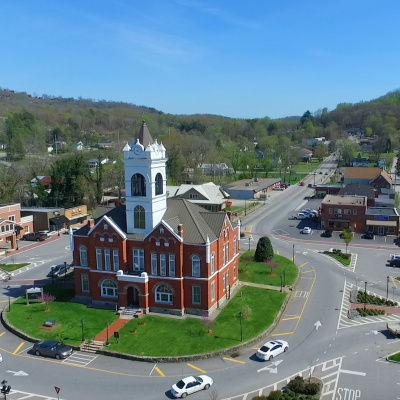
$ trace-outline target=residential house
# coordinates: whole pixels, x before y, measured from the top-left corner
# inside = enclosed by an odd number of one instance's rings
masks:
[[[305,161],[310,162],[313,154],[312,150],[306,149],[307,148],[304,148],[300,149],[300,156],[303,161]]]
[[[210,211],[223,211],[226,206],[226,202],[229,196],[221,187],[210,182],[200,185],[183,184],[179,186],[167,186],[167,197],[174,197],[183,198]]]
[[[38,176],[30,180],[32,187],[36,187],[38,183],[39,180],[43,186],[45,190],[50,190],[51,184],[51,177],[49,176]]]
[[[357,157],[355,158],[351,158],[350,161],[350,166],[355,167],[370,167],[370,160],[364,157]]]
[[[382,188],[390,188],[392,184],[392,180],[389,174],[384,170],[378,167],[346,167],[344,173],[343,182],[345,185],[353,183],[366,184],[370,185],[377,189]]]
[[[273,190],[273,188],[281,183],[281,178],[255,178],[251,179],[243,179],[223,186],[223,190],[228,193],[231,198],[238,199],[265,199],[267,196],[267,192]]]
[[[200,164],[198,167],[202,172],[204,175],[219,176],[224,176],[232,174],[234,172],[232,168],[229,168],[227,164],[225,163],[219,163],[217,164]]]
[[[140,132],[130,145],[126,145],[123,150],[125,169],[126,204],[115,208],[95,219],[90,219],[86,225],[74,233],[72,240],[76,300],[97,306],[130,307],[138,308],[145,313],[153,312],[183,316],[187,314],[208,316],[230,298],[231,293],[238,285],[240,223],[234,224],[225,212],[210,212],[182,198],[167,198],[166,187],[166,150],[163,145],[153,140],[145,123],[143,123]]]

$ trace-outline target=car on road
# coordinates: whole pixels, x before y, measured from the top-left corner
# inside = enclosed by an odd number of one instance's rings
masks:
[[[213,379],[206,375],[201,375],[199,376],[189,376],[180,380],[180,381],[172,386],[171,393],[174,397],[179,398],[184,398],[188,395],[201,390],[208,390],[213,383]]]
[[[32,350],[37,356],[44,356],[53,357],[57,359],[66,358],[70,356],[73,352],[72,347],[65,345],[63,342],[55,340],[46,340],[44,341],[39,341],[34,344]]]
[[[273,341],[269,341],[265,343],[257,350],[256,355],[259,359],[264,361],[269,360],[270,360],[280,354],[287,351],[289,347],[288,342],[287,342],[283,340],[275,340]]]
[[[321,236],[324,237],[332,237],[332,231],[328,229],[325,230],[325,231],[321,233]]]
[[[29,233],[25,233],[27,234],[23,235],[22,240],[29,241],[43,241],[47,239],[48,238],[46,234],[38,232],[31,232]]]
[[[49,278],[61,276],[65,274],[69,271],[70,267],[71,266],[67,263],[68,264],[60,264],[52,267],[47,275],[47,277],[51,277]]]
[[[311,228],[309,227],[304,227],[301,232],[301,233],[306,234],[311,234]]]
[[[390,266],[393,267],[400,267],[400,258],[392,258],[389,263]]]
[[[281,191],[285,190],[285,187],[283,186],[276,186],[272,189],[274,190]]]
[[[46,238],[49,238],[50,236],[50,231],[46,230],[42,230],[37,232],[40,234],[42,234],[46,236]]]
[[[305,186],[305,182],[302,181],[298,184],[301,186]]]
[[[365,234],[361,236],[361,238],[366,239],[374,239],[374,235],[371,233],[365,233]]]

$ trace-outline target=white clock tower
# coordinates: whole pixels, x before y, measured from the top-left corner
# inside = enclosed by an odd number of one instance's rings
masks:
[[[156,139],[154,142],[144,121],[136,139],[134,139],[131,145],[126,144],[123,150],[124,154],[126,199],[126,207],[127,233],[147,234],[153,230],[156,225],[160,222],[167,208],[166,181],[166,151],[163,145],[158,143]]]

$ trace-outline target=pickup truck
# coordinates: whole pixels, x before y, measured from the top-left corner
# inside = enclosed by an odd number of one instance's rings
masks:
[[[387,324],[387,328],[391,334],[392,333],[395,336],[400,336],[400,321],[398,322],[388,322]]]

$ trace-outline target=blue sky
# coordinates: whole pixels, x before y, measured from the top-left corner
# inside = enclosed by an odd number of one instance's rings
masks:
[[[45,94],[66,97],[112,100],[147,106],[172,114],[213,114],[237,118],[276,118],[302,114],[307,110],[314,112],[322,108],[334,109],[338,103],[367,101],[399,88],[400,68],[399,28],[400,0],[284,0],[278,1],[260,0],[17,0],[2,2],[0,30],[0,87],[40,95]]]

